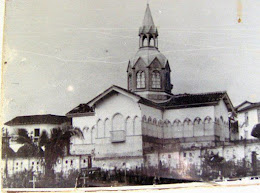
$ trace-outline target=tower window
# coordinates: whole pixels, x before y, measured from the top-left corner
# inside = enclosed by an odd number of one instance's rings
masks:
[[[152,74],[152,88],[161,88],[161,82],[160,73],[157,71],[153,71]]]
[[[138,71],[137,74],[137,88],[145,88],[145,72],[141,71]]]

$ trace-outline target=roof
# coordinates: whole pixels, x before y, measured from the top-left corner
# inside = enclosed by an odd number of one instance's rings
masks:
[[[55,124],[57,125],[68,122],[71,122],[71,118],[65,117],[67,116],[63,116],[48,114],[44,114],[46,115],[34,115],[22,116],[18,116],[9,121],[4,124],[9,126],[22,125],[39,124]]]
[[[131,67],[135,67],[134,66],[139,59],[143,59],[141,60],[145,63],[145,67],[147,67],[157,58],[160,63],[164,69],[168,61],[167,59],[157,48],[153,47],[142,47],[144,48],[140,48],[135,55],[130,61],[130,63]]]
[[[152,16],[149,5],[148,3],[147,5],[143,21],[142,27],[140,27],[139,32],[139,34],[144,33],[142,34],[150,33],[154,33],[158,35],[157,29],[155,25],[154,24]]]
[[[166,101],[159,103],[145,98],[141,96],[126,89],[114,85],[109,88],[87,103],[85,104],[81,104],[77,107],[70,111],[67,115],[72,117],[76,116],[93,115],[95,106],[98,102],[103,100],[106,97],[116,92],[126,95],[134,100],[139,103],[159,109],[163,110],[166,109],[176,109],[207,106],[217,105],[219,101],[223,99],[223,100],[227,107],[229,111],[234,112],[234,108],[226,92],[225,91],[221,92],[202,93],[196,94],[184,94],[174,95]],[[78,107],[81,106],[81,108]]]
[[[73,114],[80,114],[91,113],[95,112],[93,110],[93,108],[92,108],[87,104],[81,104],[79,105],[67,113],[66,115],[69,116]]]
[[[143,21],[143,26],[154,26],[154,24],[150,9],[149,4],[147,4],[147,5]]]
[[[235,107],[236,111],[237,111],[245,107],[246,106],[248,106],[254,103],[247,101],[245,101],[243,102],[237,106]]]
[[[229,111],[233,111],[233,106],[226,92],[224,91],[220,92],[201,93],[197,94],[184,94],[174,95],[170,100],[166,102],[161,104],[166,109],[176,109],[180,108],[197,107],[212,105],[214,105],[218,104],[219,101],[223,99],[228,108]]]
[[[238,113],[246,111],[257,108],[260,108],[260,102],[256,102],[258,103],[252,103],[249,105],[245,107],[240,109],[237,111]]]
[[[130,91],[125,89],[118,86],[113,85],[87,103],[83,104],[81,104],[67,113],[66,115],[70,117],[78,116],[93,115],[95,105],[105,97],[106,97],[116,92],[127,96],[130,97],[137,102],[142,98],[142,97]]]

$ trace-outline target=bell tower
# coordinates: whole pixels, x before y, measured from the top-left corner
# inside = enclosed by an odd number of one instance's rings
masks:
[[[136,54],[129,62],[127,70],[128,80],[128,90],[151,100],[158,102],[166,100],[172,96],[171,90],[172,86],[170,78],[170,74],[171,70],[167,58],[159,51],[158,46],[158,32],[157,28],[154,24],[149,5],[148,3],[147,5],[142,25],[139,29],[139,49]]]

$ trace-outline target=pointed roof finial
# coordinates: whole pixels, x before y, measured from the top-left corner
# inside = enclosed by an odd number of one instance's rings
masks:
[[[158,32],[156,26],[154,24],[151,12],[149,5],[149,3],[147,3],[147,5],[144,17],[142,26],[139,29],[139,37],[142,34],[147,34],[147,33],[155,35],[156,37],[158,36]]]
[[[145,15],[143,21],[143,26],[154,26],[154,24],[150,9],[149,4],[147,1],[147,7],[145,13]]]

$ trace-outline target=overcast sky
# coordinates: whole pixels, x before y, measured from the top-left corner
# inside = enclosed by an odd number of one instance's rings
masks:
[[[147,1],[142,0],[22,0],[7,0],[6,5],[6,17],[4,47],[5,52],[4,79],[4,122],[16,116],[49,113],[63,115],[79,104],[87,102],[113,84],[126,88],[127,83],[126,72],[128,61],[138,51],[138,31],[143,19]],[[171,75],[174,94],[183,93],[195,93],[227,90],[234,106],[246,100],[254,102],[260,101],[260,10],[260,0],[242,0],[242,23],[237,23],[238,15],[237,0],[150,0],[150,6],[155,24],[159,31],[159,50],[168,58],[172,72]]]

